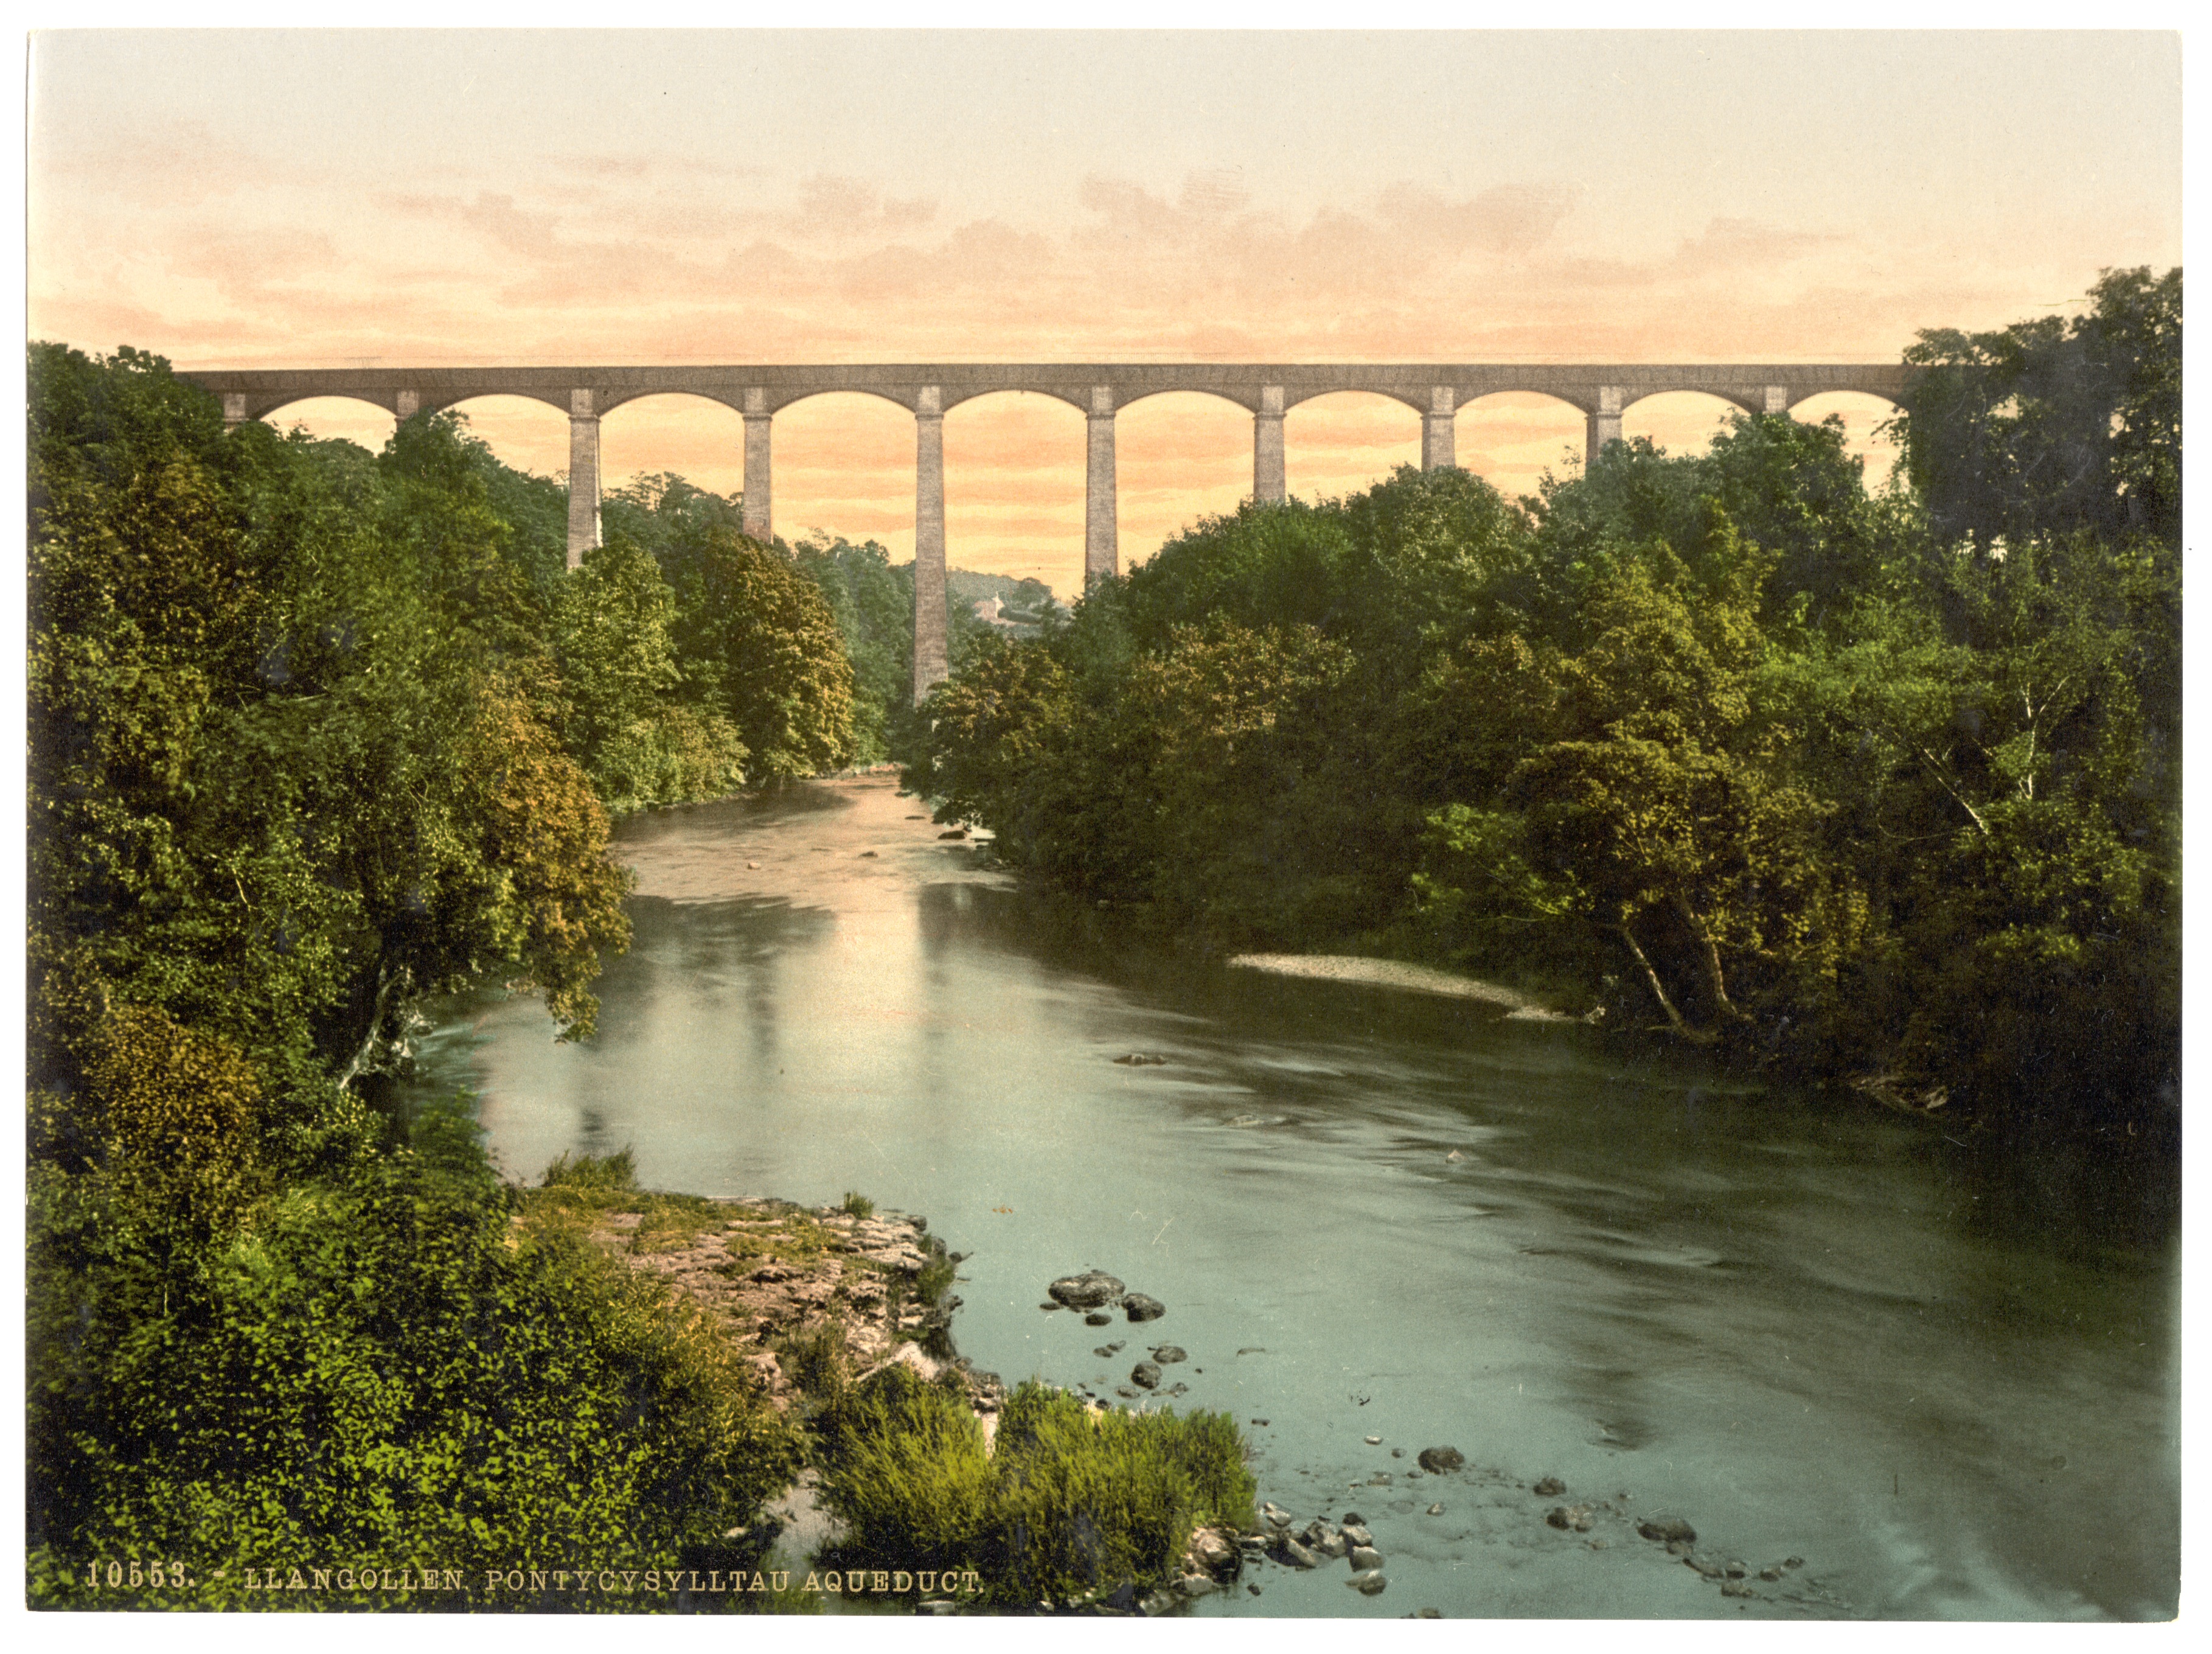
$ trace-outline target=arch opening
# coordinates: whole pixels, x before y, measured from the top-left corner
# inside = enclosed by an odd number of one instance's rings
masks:
[[[1010,389],[964,398],[945,417],[946,559],[949,568],[1042,581],[1061,600],[1071,600],[1084,590],[1087,417],[1059,396]]]
[[[1121,566],[1124,572],[1150,559],[1164,544],[1205,516],[1233,513],[1253,490],[1253,416],[1248,409],[1215,393],[1198,390],[1153,392],[1128,404],[1117,417],[1118,527]]]
[[[629,489],[647,478],[674,474],[702,490],[726,496],[738,494],[744,487],[744,433],[742,415],[717,399],[686,392],[666,392],[628,398],[600,418],[600,468],[603,490]]]
[[[1564,399],[1542,392],[1516,390],[1488,393],[1462,404],[1455,421],[1457,464],[1486,480],[1510,501],[1536,495],[1547,471],[1561,479],[1580,473],[1587,440],[1587,418],[1583,410]]]
[[[314,395],[289,402],[260,416],[261,421],[284,433],[302,427],[318,440],[350,441],[374,453],[381,451],[397,427],[394,414],[365,399],[344,395]]]
[[[1294,497],[1310,500],[1358,493],[1388,477],[1399,465],[1420,465],[1421,416],[1401,400],[1374,392],[1333,392],[1299,402],[1286,413],[1285,426],[1286,490]]]
[[[1698,391],[1671,391],[1641,398],[1623,408],[1621,429],[1624,441],[1644,436],[1673,456],[1696,456],[1708,452],[1713,438],[1746,410],[1725,398]]]
[[[1871,392],[1843,391],[1822,392],[1808,398],[1791,408],[1792,417],[1809,423],[1821,423],[1832,416],[1841,419],[1844,426],[1846,451],[1862,460],[1866,487],[1869,494],[1887,493],[1895,483],[1894,470],[1902,453],[1901,447],[1891,438],[1878,434],[1877,428],[1900,411],[1896,404]]]
[[[518,470],[542,477],[566,478],[569,465],[569,418],[542,399],[516,395],[494,394],[465,398],[443,410],[462,415],[471,435],[484,441],[502,462]]]
[[[835,390],[811,394],[777,410],[773,428],[773,532],[786,543],[817,538],[861,544],[872,538],[885,547],[895,561],[912,561],[915,536],[916,446],[915,416],[909,410],[873,392]]]

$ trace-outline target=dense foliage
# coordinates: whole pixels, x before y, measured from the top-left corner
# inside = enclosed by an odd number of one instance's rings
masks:
[[[1977,336],[1926,334],[1908,359],[1922,369],[1899,415],[1905,486],[1870,494],[1838,424],[1742,417],[1701,457],[1621,443],[1516,508],[1465,472],[1407,471],[1352,500],[1255,506],[1198,525],[1127,577],[1093,588],[1069,623],[1035,642],[994,643],[933,695],[910,783],[996,831],[1001,854],[1071,890],[1212,945],[1410,952],[1511,978],[1615,1025],[1652,1025],[1736,1058],[1837,1074],[1893,1070],[1904,1091],[1994,1126],[2061,1118],[2070,1131],[2167,1133],[2178,1103],[2179,800],[2179,276],[2108,274],[2088,315]]]
[[[842,763],[850,751],[849,666],[827,603],[791,559],[704,515],[648,544],[618,532],[568,573],[562,489],[502,465],[451,415],[407,420],[380,454],[252,423],[227,433],[214,400],[140,352],[100,360],[44,344],[31,350],[29,582],[30,1547],[39,1599],[87,1602],[81,1569],[94,1559],[185,1560],[197,1584],[164,1600],[216,1604],[239,1589],[216,1572],[248,1552],[393,1558],[433,1541],[443,1558],[574,1557],[615,1540],[669,1561],[744,1516],[786,1467],[754,1382],[671,1319],[665,1305],[572,1245],[520,1244],[474,1139],[453,1121],[404,1119],[381,1080],[421,994],[489,976],[542,996],[567,1037],[589,1035],[600,955],[626,944],[625,873],[608,858],[610,813]]]
[[[752,767],[759,779],[801,775],[841,765],[879,763],[901,747],[912,717],[914,597],[912,564],[893,566],[883,545],[818,536],[767,549],[741,539],[742,495],[716,496],[669,473],[639,477],[605,497],[602,516],[608,538],[647,550],[675,590],[685,614],[678,639],[693,665],[691,680],[702,687],[726,683],[729,669],[758,687],[720,701],[763,757]],[[1049,605],[1050,593],[1039,584],[948,570],[947,611],[950,659],[957,666],[991,629],[975,617],[963,595],[970,590],[1012,591],[1039,608]],[[794,636],[811,640],[781,677],[773,671],[787,648],[767,623],[742,608],[757,597]],[[841,675],[830,663],[823,613],[789,577],[793,569],[816,587],[849,670]]]

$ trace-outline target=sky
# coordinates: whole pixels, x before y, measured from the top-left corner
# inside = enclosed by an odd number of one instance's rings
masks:
[[[2074,308],[2102,268],[2181,262],[2179,38],[2160,33],[514,33],[94,32],[35,34],[31,54],[27,279],[30,334],[100,352],[131,344],[186,367],[1053,361],[1893,362],[1923,328],[1985,328]],[[1084,526],[1084,419],[1050,398],[1002,395],[959,405],[945,420],[949,561],[1079,590]],[[778,532],[840,534],[912,555],[915,435],[909,414],[872,398],[836,395],[779,414],[773,494]],[[1249,415],[1194,395],[1148,399],[1118,419],[1121,556],[1127,568],[1202,514],[1231,509],[1252,486]],[[1298,407],[1286,421],[1289,488],[1302,498],[1353,492],[1419,457],[1418,417],[1382,398],[1340,395]],[[723,493],[742,486],[741,421],[715,404],[670,397],[626,404],[602,425],[605,484],[670,471]],[[1581,414],[1540,397],[1505,395],[1462,410],[1458,459],[1513,496],[1580,463]],[[545,405],[489,398],[461,410],[504,459],[548,476],[566,469],[566,419]],[[1632,405],[1625,429],[1694,452],[1724,410],[1710,399],[1667,396]],[[359,403],[311,402],[272,417],[380,447],[392,418]],[[1800,417],[1841,414],[1877,482],[1889,465],[1873,399],[1837,395],[1801,406]]]

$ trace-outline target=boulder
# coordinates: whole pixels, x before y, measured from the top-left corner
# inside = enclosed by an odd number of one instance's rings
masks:
[[[1128,1321],[1133,1323],[1147,1322],[1159,1318],[1166,1313],[1166,1306],[1158,1300],[1142,1293],[1129,1293],[1121,1300]]]
[[[1639,1523],[1638,1529],[1642,1537],[1653,1542],[1695,1543],[1696,1531],[1686,1520],[1678,1517],[1661,1516]]]
[[[1546,1514],[1547,1523],[1556,1529],[1577,1532],[1588,1532],[1591,1524],[1589,1507],[1583,1505],[1555,1507]]]
[[[1160,1368],[1150,1361],[1138,1363],[1130,1374],[1131,1383],[1146,1389],[1157,1389],[1161,1381]]]
[[[1417,1456],[1417,1462],[1424,1471],[1440,1475],[1460,1469],[1465,1463],[1464,1456],[1453,1446],[1424,1448]]]
[[[1351,1566],[1356,1572],[1382,1568],[1384,1560],[1380,1552],[1369,1546],[1353,1548],[1350,1554]]]
[[[1370,1596],[1380,1593],[1386,1588],[1387,1580],[1380,1568],[1355,1572],[1346,1583],[1352,1588]]]
[[[1152,1353],[1152,1359],[1163,1365],[1181,1363],[1188,1359],[1187,1353],[1179,1347],[1170,1344],[1164,1344],[1154,1348]]]
[[[1048,1296],[1066,1307],[1086,1310],[1097,1309],[1121,1298],[1125,1291],[1122,1281],[1103,1272],[1094,1269],[1053,1280],[1048,1289]]]
[[[1291,1566],[1302,1569],[1312,1569],[1319,1566],[1321,1560],[1315,1553],[1296,1539],[1285,1535],[1276,1554]]]
[[[1188,1548],[1189,1558],[1198,1567],[1216,1577],[1232,1576],[1241,1569],[1242,1559],[1237,1547],[1221,1531],[1210,1528],[1200,1528],[1194,1531]]]
[[[1373,1542],[1371,1533],[1352,1516],[1347,1515],[1342,1528],[1342,1533],[1350,1544],[1356,1547],[1370,1547]]]
[[[1556,1497],[1565,1493],[1565,1484],[1555,1477],[1547,1476],[1534,1484],[1531,1491],[1540,1497]]]
[[[1104,1310],[1096,1310],[1085,1314],[1085,1324],[1092,1327],[1111,1325],[1112,1317]]]

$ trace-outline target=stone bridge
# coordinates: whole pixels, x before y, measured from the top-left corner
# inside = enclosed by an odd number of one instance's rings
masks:
[[[599,419],[626,402],[649,396],[686,393],[729,406],[744,417],[744,525],[763,542],[772,535],[771,423],[777,410],[809,397],[844,392],[880,397],[911,411],[917,424],[915,691],[918,699],[946,675],[942,419],[950,408],[977,397],[1012,391],[1063,400],[1088,416],[1085,581],[1118,572],[1114,424],[1118,410],[1147,397],[1172,392],[1209,393],[1249,410],[1254,420],[1254,498],[1275,502],[1285,497],[1284,417],[1291,406],[1334,392],[1369,392],[1403,403],[1422,417],[1424,469],[1455,465],[1455,414],[1468,402],[1504,392],[1534,392],[1574,405],[1585,414],[1589,455],[1620,437],[1623,410],[1650,395],[1702,392],[1750,413],[1784,414],[1799,401],[1828,392],[1856,392],[1899,402],[1911,371],[1899,364],[1638,365],[1354,364],[963,364],[858,366],[628,367],[203,370],[182,374],[220,397],[228,424],[263,417],[307,398],[338,397],[368,402],[403,419],[483,396],[517,396],[544,402],[570,418],[568,562],[573,568],[599,538]]]

